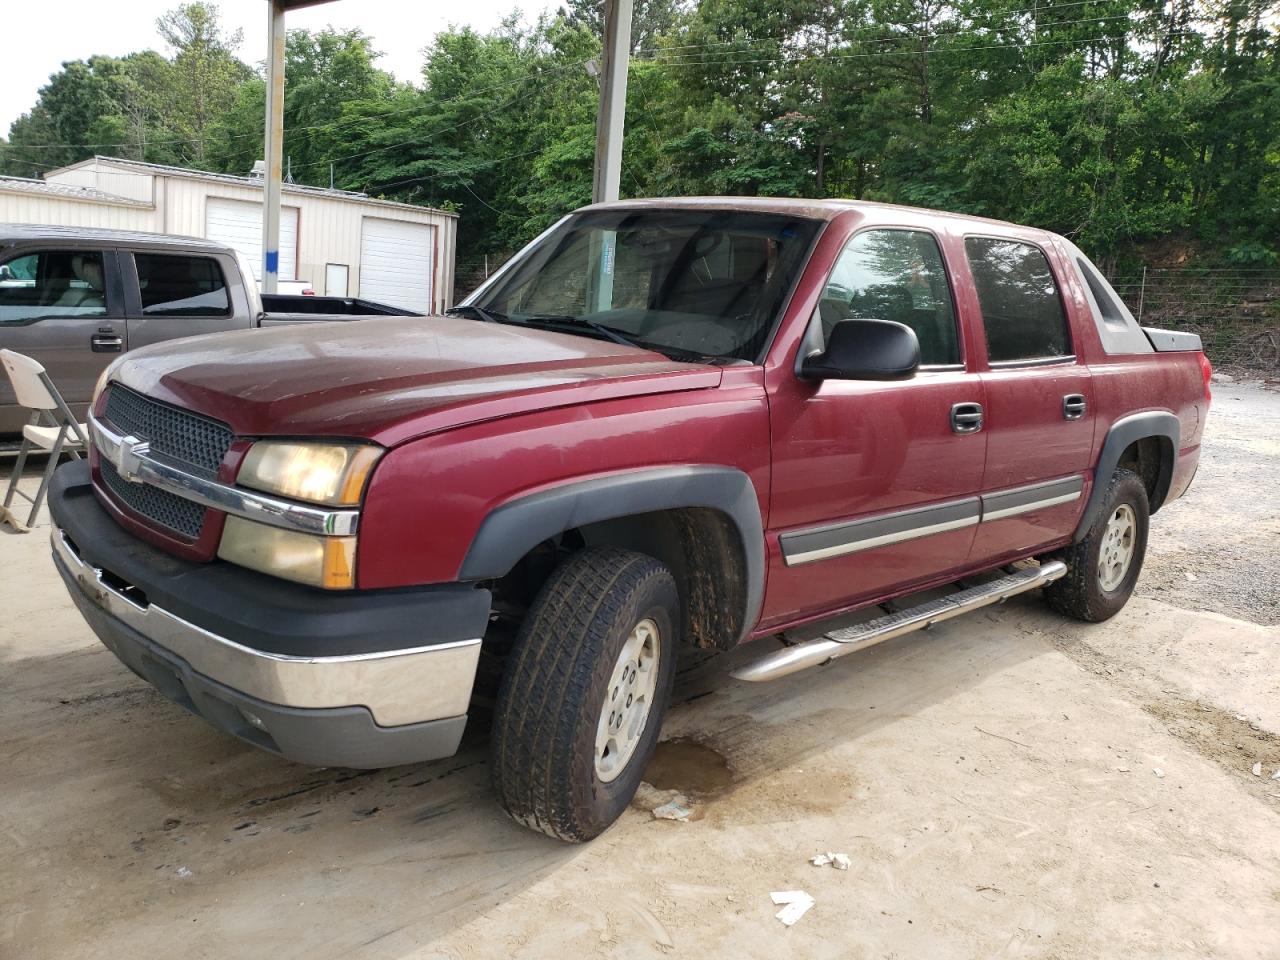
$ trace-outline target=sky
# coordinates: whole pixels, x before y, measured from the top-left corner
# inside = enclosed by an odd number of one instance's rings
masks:
[[[41,16],[4,17],[4,52],[0,59],[0,135],[6,135],[11,123],[35,104],[39,88],[68,60],[84,59],[94,54],[120,56],[149,47],[167,53],[154,27],[156,18],[179,4],[179,0],[127,0],[123,3],[100,0],[49,0],[40,6]],[[285,15],[287,28],[319,29],[331,25],[342,30],[358,27],[373,38],[375,48],[384,54],[377,64],[402,80],[418,81],[423,49],[438,32],[453,24],[484,30],[497,26],[504,16],[519,7],[529,19],[558,4],[542,0],[468,0],[464,3],[433,3],[420,0],[336,0]],[[255,67],[266,56],[268,16],[267,0],[220,0],[217,4],[226,28],[243,30],[243,43],[238,52],[241,59]]]

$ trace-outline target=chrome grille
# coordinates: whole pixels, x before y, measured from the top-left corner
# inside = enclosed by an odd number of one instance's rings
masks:
[[[149,442],[151,452],[193,467],[209,476],[214,476],[235,435],[225,424],[152,399],[119,384],[112,384],[108,393],[105,416],[119,431]]]
[[[99,460],[100,474],[103,482],[112,495],[131,509],[158,524],[189,539],[198,539],[203,526],[205,507],[145,483],[133,483],[121,477],[112,463],[104,457]]]

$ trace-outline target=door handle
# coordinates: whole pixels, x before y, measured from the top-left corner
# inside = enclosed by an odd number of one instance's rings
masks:
[[[1062,412],[1065,420],[1078,420],[1084,417],[1087,407],[1086,398],[1081,394],[1070,394],[1063,397],[1062,404]]]
[[[982,429],[984,422],[984,416],[981,404],[973,402],[960,402],[952,405],[950,416],[952,431],[957,434],[970,434],[978,432]]]
[[[124,340],[122,336],[110,334],[96,334],[91,337],[91,350],[94,352],[122,352]]]

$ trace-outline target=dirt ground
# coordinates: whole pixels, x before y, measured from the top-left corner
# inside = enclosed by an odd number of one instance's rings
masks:
[[[514,826],[496,808],[488,786],[483,729],[450,761],[372,772],[309,769],[284,762],[213,731],[140,683],[98,645],[73,609],[49,561],[45,526],[29,536],[0,536],[0,959],[158,957],[401,960],[498,957],[972,958],[1280,958],[1280,729],[1280,393],[1242,383],[1218,384],[1199,476],[1189,496],[1156,516],[1141,592],[1111,624],[1089,627],[1061,619],[1030,596],[771,684],[737,684],[726,670],[749,651],[690,663],[681,676],[662,759],[651,779],[705,795],[694,823],[656,821],[637,808],[591,846],[568,847]],[[790,930],[774,919],[770,892],[800,888],[817,904]],[[847,873],[807,863],[824,850],[850,854]]]

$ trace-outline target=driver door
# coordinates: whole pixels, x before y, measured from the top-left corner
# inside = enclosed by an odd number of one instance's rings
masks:
[[[43,365],[78,420],[83,418],[99,374],[126,347],[126,330],[123,314],[115,250],[25,248],[10,252],[0,263],[0,346],[31,357]],[[0,378],[0,435],[16,435],[29,420],[30,412],[18,406],[8,378]]]
[[[845,318],[896,320],[917,331],[923,365],[912,378],[897,381],[799,380],[786,383],[770,399],[774,445],[770,521],[771,561],[762,627],[776,626],[888,596],[966,566],[977,528],[987,437],[968,420],[953,418],[957,405],[971,404],[980,412],[984,387],[979,375],[968,368],[954,298],[937,236],[927,230],[877,227],[855,234],[837,259],[812,322],[808,348],[820,348],[833,325]]]

